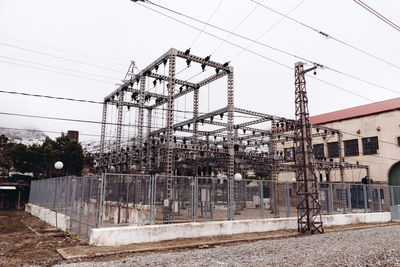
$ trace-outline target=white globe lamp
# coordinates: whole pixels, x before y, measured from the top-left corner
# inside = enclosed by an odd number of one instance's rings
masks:
[[[241,180],[242,179],[242,175],[240,173],[236,173],[234,176],[234,179],[237,180]]]
[[[56,163],[55,161],[54,167],[55,169],[60,170],[63,168],[63,163],[61,161],[57,161]]]
[[[219,180],[220,185],[221,184],[225,183],[224,182],[223,176],[219,171],[216,176],[217,180]]]

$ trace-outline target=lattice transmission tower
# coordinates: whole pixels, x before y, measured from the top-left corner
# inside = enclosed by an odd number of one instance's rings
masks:
[[[322,233],[324,232],[321,214],[321,206],[318,199],[319,189],[318,180],[315,171],[315,159],[313,151],[311,127],[308,108],[308,100],[306,90],[305,74],[310,71],[316,70],[317,66],[304,70],[304,66],[302,62],[295,63],[295,114],[296,118],[295,129],[295,153],[296,175],[298,203],[297,204],[298,231],[302,233],[308,233],[312,234],[317,232]]]

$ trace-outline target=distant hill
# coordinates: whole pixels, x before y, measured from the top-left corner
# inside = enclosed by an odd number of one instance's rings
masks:
[[[35,143],[42,143],[45,139],[47,135],[41,131],[33,129],[19,130],[12,129],[0,128],[0,134],[3,134],[8,137],[11,142],[20,143],[22,143],[26,145],[31,145]]]
[[[43,132],[39,130],[33,129],[17,129],[19,130],[14,129],[0,128],[0,134],[3,134],[8,137],[11,142],[26,144],[24,145],[40,144],[44,141],[47,135]],[[95,153],[99,151],[99,141],[88,140],[80,142],[85,153]]]
[[[33,129],[23,129],[19,130],[3,128],[0,128],[0,134],[3,134],[8,137],[11,142],[20,143],[27,145],[37,144],[41,144],[45,139],[47,135],[43,132],[39,130]],[[85,140],[80,142],[83,150],[85,154],[89,153],[94,154],[100,152],[100,140]],[[131,141],[125,140],[121,140],[121,147],[126,147],[136,142],[134,137],[129,140]],[[114,139],[111,143],[107,141],[105,149],[107,151],[109,151],[111,147],[115,147],[115,142]]]

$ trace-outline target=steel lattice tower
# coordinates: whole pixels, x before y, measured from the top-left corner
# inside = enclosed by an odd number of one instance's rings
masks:
[[[304,70],[304,66],[302,62],[295,63],[295,114],[296,118],[295,129],[295,153],[297,192],[298,200],[297,207],[298,231],[302,233],[308,233],[312,234],[317,232],[324,233],[321,214],[321,206],[318,199],[318,180],[315,173],[315,159],[313,151],[312,142],[311,126],[309,118],[308,101],[306,90],[305,73],[316,69],[317,66]]]

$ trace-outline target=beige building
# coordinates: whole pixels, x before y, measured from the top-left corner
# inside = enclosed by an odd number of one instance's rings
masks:
[[[390,100],[378,102],[310,117],[311,124],[340,130],[342,133],[341,152],[344,157],[345,162],[363,165],[369,165],[370,171],[370,176],[374,183],[388,184],[393,185],[400,185],[400,98],[396,98]],[[313,147],[316,158],[325,160],[339,162],[340,147],[338,142],[340,139],[338,135],[330,132],[319,129],[318,132],[323,136],[313,138]],[[361,168],[346,169],[344,173],[344,180],[347,182],[360,182],[366,175],[366,170]],[[333,170],[328,172],[317,170],[317,176],[323,181],[339,182],[341,178],[338,170]],[[292,153],[293,143],[282,141],[279,149],[283,149],[285,156],[290,157]],[[289,181],[293,180],[295,173],[280,173],[279,179]],[[317,129],[313,128],[313,133],[317,133]]]

